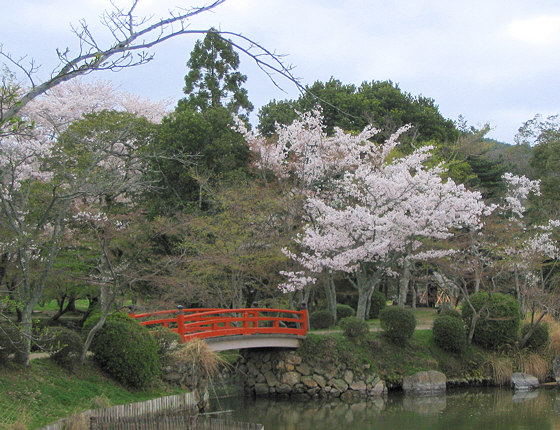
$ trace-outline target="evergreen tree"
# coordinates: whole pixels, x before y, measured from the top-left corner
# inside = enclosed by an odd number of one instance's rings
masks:
[[[206,35],[203,41],[197,41],[187,63],[190,70],[185,77],[184,93],[189,97],[183,99],[178,103],[181,110],[185,105],[202,112],[210,108],[225,107],[232,113],[238,114],[241,108],[248,112],[252,111],[253,106],[248,99],[247,90],[240,86],[246,82],[246,76],[237,71],[239,64],[239,55],[234,51],[231,41],[224,39],[217,30],[211,29]]]

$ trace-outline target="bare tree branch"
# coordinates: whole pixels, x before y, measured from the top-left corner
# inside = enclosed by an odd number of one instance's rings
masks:
[[[79,46],[78,54],[73,57],[68,48],[56,51],[60,62],[49,79],[39,84],[34,79],[39,67],[31,60],[28,65],[23,64],[26,57],[16,59],[0,45],[0,55],[23,72],[30,84],[30,89],[20,96],[17,102],[6,108],[2,113],[0,123],[6,123],[15,117],[26,104],[54,86],[78,76],[88,74],[94,71],[107,70],[117,71],[126,68],[144,64],[152,60],[155,56],[149,50],[155,46],[179,35],[208,33],[208,29],[195,30],[189,28],[189,20],[198,15],[212,10],[227,0],[214,0],[203,6],[186,9],[169,10],[167,17],[150,24],[152,17],[140,17],[135,15],[135,10],[140,0],[132,0],[132,6],[127,10],[120,8],[112,1],[112,9],[104,11],[100,23],[112,34],[113,43],[107,48],[102,48],[90,30],[85,20],[81,20],[76,27],[72,26],[72,31],[78,40]],[[282,57],[239,33],[226,31],[219,33],[239,39],[240,43],[232,43],[235,47],[253,59],[279,89],[280,87],[274,77],[278,75],[295,83],[301,91],[305,90],[292,73],[292,68],[282,63]]]

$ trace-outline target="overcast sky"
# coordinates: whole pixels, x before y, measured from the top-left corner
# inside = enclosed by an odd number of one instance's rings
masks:
[[[492,128],[491,137],[511,144],[520,124],[538,113],[545,115],[560,113],[560,0],[394,0],[228,0],[224,4],[192,21],[192,28],[201,29],[213,26],[223,30],[240,32],[277,53],[286,54],[285,62],[295,66],[294,74],[306,85],[318,80],[327,81],[331,76],[344,82],[358,84],[372,80],[393,80],[404,91],[433,98],[445,117],[455,120],[460,113],[473,125],[481,126],[488,121]],[[109,0],[0,0],[0,44],[15,56],[27,55],[42,64],[41,75],[46,77],[56,64],[56,48],[76,48],[69,26],[84,17],[95,34],[102,40],[104,30],[98,25],[101,12],[110,6]],[[196,38],[192,36],[182,36],[154,49],[155,59],[147,65],[117,73],[108,72],[98,73],[96,77],[115,81],[125,89],[152,99],[170,98],[174,102],[181,97],[187,60]],[[248,57],[241,57],[241,71],[249,76],[246,87],[256,110],[272,99],[297,98],[298,90],[289,81],[278,80],[285,92],[278,90]],[[140,0],[140,12],[162,18],[172,6],[192,6],[202,4],[187,0]],[[121,6],[131,2],[116,0]]]

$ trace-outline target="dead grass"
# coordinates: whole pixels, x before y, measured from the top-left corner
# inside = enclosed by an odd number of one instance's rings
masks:
[[[510,357],[502,355],[496,354],[490,354],[485,364],[489,369],[492,376],[492,380],[495,385],[506,385],[510,383],[513,372],[513,361]]]
[[[560,356],[560,323],[556,320],[550,315],[546,315],[542,321],[547,323],[549,328],[550,341],[548,347],[548,349],[552,356]]]
[[[191,377],[195,377],[209,382],[214,380],[218,375],[222,368],[229,366],[229,364],[225,358],[210,349],[207,343],[200,339],[195,338],[186,342],[170,354],[171,360],[187,369]]]
[[[64,423],[64,430],[89,430],[90,427],[89,418],[82,414],[77,414],[79,415],[74,415],[66,419]]]
[[[92,399],[91,404],[91,408],[94,409],[100,409],[107,408],[111,406],[111,402],[108,397],[104,394],[102,394]]]
[[[529,374],[537,377],[540,382],[544,382],[549,374],[549,362],[539,354],[530,352],[529,353],[521,352],[516,359],[516,367],[520,372]]]

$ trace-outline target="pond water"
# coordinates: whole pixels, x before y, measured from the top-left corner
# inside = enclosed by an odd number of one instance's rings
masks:
[[[264,424],[265,430],[341,430],[345,429],[360,430],[364,429],[433,430],[442,429],[463,430],[467,429],[516,430],[526,429],[531,430],[560,429],[560,396],[557,389],[542,389],[528,393],[515,393],[511,390],[491,388],[454,390],[441,397],[411,397],[396,393],[391,393],[386,400],[378,399],[374,401],[357,401],[350,404],[339,401],[297,401],[239,397],[213,400],[212,410],[233,410],[229,418],[238,421]]]

